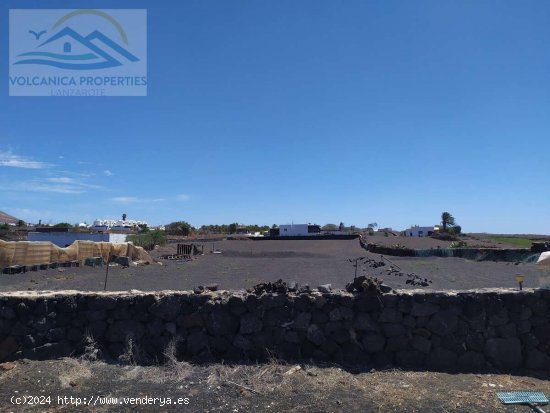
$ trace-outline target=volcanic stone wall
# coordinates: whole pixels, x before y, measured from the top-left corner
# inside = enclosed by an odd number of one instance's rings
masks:
[[[429,257],[433,256],[442,257],[453,257],[479,261],[516,262],[536,262],[540,254],[528,249],[503,249],[481,248],[443,248],[415,249],[400,247],[379,245],[377,244],[368,244],[362,243],[363,248],[372,253],[392,256],[413,257]]]
[[[90,343],[88,337],[93,337],[105,359],[116,359],[131,351],[133,359],[143,363],[162,362],[165,350],[171,346],[179,359],[228,360],[261,360],[273,356],[291,360],[312,360],[338,362],[343,364],[385,367],[426,368],[436,370],[482,371],[488,369],[511,371],[519,369],[550,370],[550,291],[481,290],[458,292],[401,291],[381,295],[344,293],[264,294],[259,296],[242,292],[223,292],[196,294],[190,292],[132,293],[81,293],[77,292],[43,293],[6,293],[0,296],[0,361],[21,358],[43,359],[81,354]]]

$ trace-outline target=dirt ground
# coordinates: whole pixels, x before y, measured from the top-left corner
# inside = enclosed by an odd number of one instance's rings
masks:
[[[217,283],[221,289],[240,289],[250,287],[260,282],[282,279],[316,287],[321,284],[331,283],[334,288],[343,288],[355,276],[355,267],[348,261],[361,256],[381,261],[380,255],[369,253],[360,247],[358,240],[280,241],[221,241],[204,243],[205,256],[197,256],[191,261],[181,262],[161,259],[162,264],[128,268],[109,267],[108,290],[189,290],[196,286]],[[386,265],[378,268],[363,266],[358,267],[358,275],[372,275],[383,279],[385,283],[395,288],[411,288],[406,283],[406,274],[413,273],[433,281],[429,288],[437,290],[455,289],[493,288],[500,287],[512,288],[517,287],[515,275],[521,272],[525,277],[524,287],[529,288],[539,286],[538,276],[541,270],[534,264],[495,262],[479,262],[457,258],[416,258],[387,256]],[[0,290],[6,291],[27,290],[55,290],[68,289],[94,291],[103,290],[106,267],[84,267],[80,268],[64,268],[10,275],[0,275]],[[169,253],[175,253],[176,244],[170,244],[151,254],[156,257]],[[388,275],[388,269],[393,266],[405,275]],[[213,254],[213,250],[222,253]]]
[[[448,247],[451,243],[450,241],[445,241],[434,239],[430,237],[419,237],[387,236],[375,233],[373,236],[366,235],[364,239],[365,243],[380,244],[378,245],[390,246],[398,244],[407,248],[418,249],[426,249],[439,247],[444,248]]]
[[[550,395],[550,382],[546,377],[538,378],[525,375],[467,374],[457,375],[442,373],[391,370],[387,371],[351,372],[335,366],[292,365],[277,362],[254,365],[227,365],[223,364],[195,365],[183,362],[170,362],[163,366],[143,366],[112,364],[89,360],[65,358],[60,360],[38,361],[23,360],[7,364],[8,371],[0,368],[0,407],[3,412],[83,412],[128,412],[132,411],[147,412],[181,411],[188,412],[376,412],[528,412],[526,407],[508,407],[501,405],[494,393],[498,390],[540,390]],[[31,395],[42,405],[11,404],[28,400]],[[168,397],[172,403],[183,403],[179,405],[168,404]]]

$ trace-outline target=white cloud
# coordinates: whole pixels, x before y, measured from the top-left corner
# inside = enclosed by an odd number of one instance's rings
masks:
[[[36,182],[27,182],[23,184],[23,190],[29,191],[44,192],[60,193],[65,194],[79,194],[85,192],[84,188],[79,186],[63,184],[52,184]]]
[[[135,204],[156,203],[168,201],[167,200],[166,198],[144,198],[132,196],[120,196],[111,198],[112,202],[120,204]],[[190,195],[184,194],[179,194],[175,199],[179,201],[187,201],[191,199]],[[169,201],[173,202],[174,198],[170,197],[168,200]]]
[[[3,180],[0,184],[1,189],[9,191],[26,192],[46,192],[51,193],[74,194],[84,193],[91,189],[104,189],[103,187],[86,182],[88,177],[93,175],[67,171],[52,171],[56,165],[34,160],[14,153],[9,149],[0,149],[0,167],[24,168],[36,170],[47,169],[47,172],[39,174],[35,177],[31,179],[23,181],[11,181]],[[64,155],[59,155],[58,158],[63,159]]]
[[[115,203],[124,204],[146,203],[163,202],[166,200],[163,198],[159,198],[151,199],[134,197],[122,196],[120,197],[115,197],[111,198],[111,201]]]
[[[115,175],[109,170],[104,170],[103,172],[106,176],[110,176]]]
[[[73,178],[65,177],[56,177],[52,178],[47,178],[48,183],[49,182],[58,183],[65,183],[69,184],[71,183],[75,183],[75,181]]]
[[[114,202],[116,203],[125,204],[135,203],[138,202],[138,198],[132,197],[115,197],[110,199]]]
[[[90,189],[104,189],[103,187],[96,185],[86,183],[74,178],[63,176],[52,177],[41,179],[37,179],[25,181],[6,182],[0,183],[0,189],[9,191],[28,192],[42,192],[68,194],[78,194],[87,192]]]
[[[0,150],[0,166],[7,167],[21,168],[32,169],[43,169],[48,167],[51,165],[41,162],[32,160],[28,158],[19,155],[13,154],[10,150],[4,151]]]
[[[79,172],[64,170],[58,170],[57,173],[60,174],[77,177],[80,178],[87,178],[91,177],[96,176],[96,174],[91,172]]]
[[[48,178],[45,180],[49,183],[52,183],[70,185],[78,188],[99,189],[104,189],[100,186],[86,183],[74,178],[68,177],[51,177],[53,178]]]

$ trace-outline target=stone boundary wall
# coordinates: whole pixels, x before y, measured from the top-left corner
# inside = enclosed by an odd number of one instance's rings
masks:
[[[409,257],[430,257],[432,256],[444,258],[453,257],[479,261],[524,262],[535,262],[541,254],[534,252],[529,249],[502,249],[480,248],[438,248],[422,249],[400,248],[375,244],[368,244],[362,243],[363,248],[372,253],[394,256]]]
[[[86,344],[86,336],[92,336],[99,346],[103,358],[116,360],[130,347],[138,363],[162,362],[165,349],[173,342],[178,359],[227,360],[262,360],[274,356],[289,360],[311,360],[336,362],[344,365],[416,368],[457,371],[482,371],[486,370],[513,371],[520,369],[550,370],[550,290],[491,290],[444,292],[402,290],[382,295],[314,292],[299,294],[264,294],[259,296],[238,291],[195,294],[191,292],[156,292],[85,293],[73,291],[36,293],[32,291],[0,294],[0,361],[22,358],[45,359],[81,354]]]

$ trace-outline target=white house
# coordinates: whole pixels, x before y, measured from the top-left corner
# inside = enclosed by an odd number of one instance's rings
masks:
[[[279,237],[290,236],[313,236],[320,235],[320,228],[318,225],[304,224],[289,224],[285,225],[279,225]]]
[[[142,225],[148,226],[148,223],[146,221],[126,220],[99,219],[96,219],[90,229],[96,231],[104,231],[109,230],[123,232],[127,232],[135,229]]]
[[[433,235],[433,234],[435,230],[434,226],[421,226],[415,225],[405,231],[405,235],[411,237],[425,237]]]

